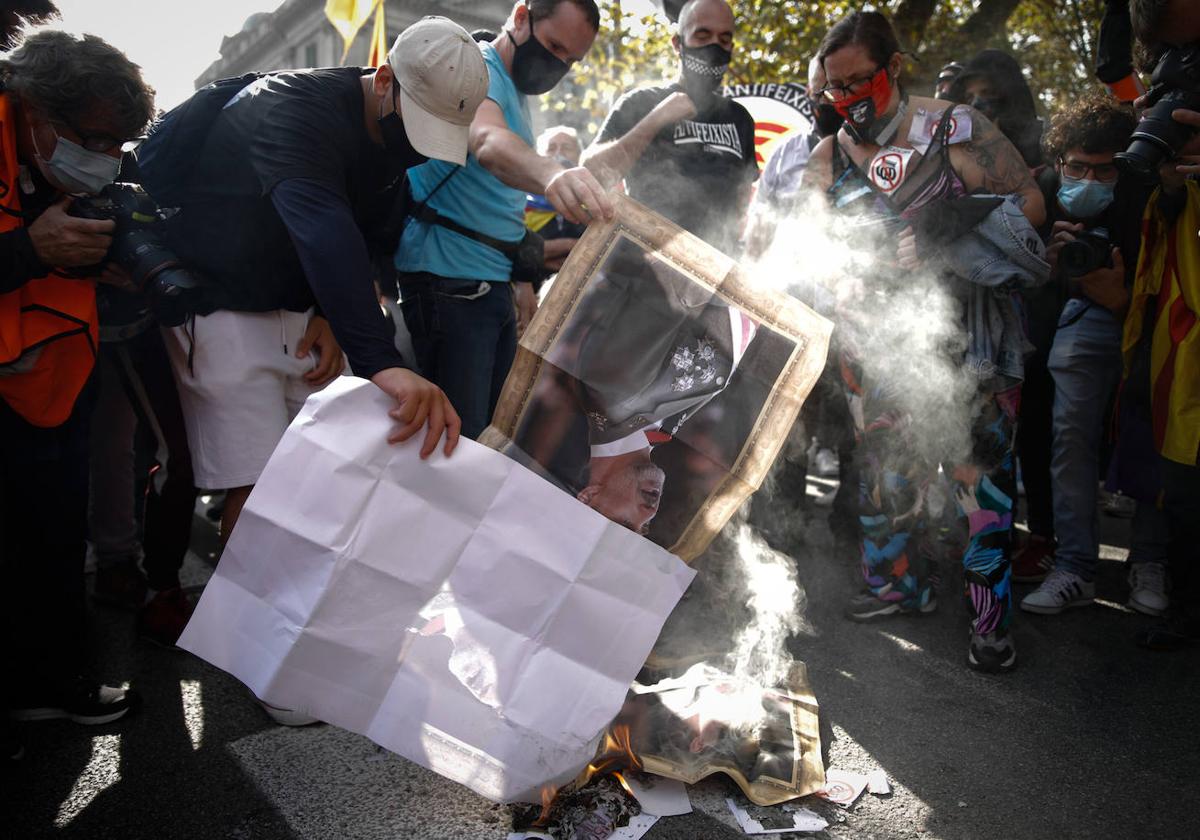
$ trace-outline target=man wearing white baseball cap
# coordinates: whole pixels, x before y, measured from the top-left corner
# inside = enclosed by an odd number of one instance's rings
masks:
[[[461,165],[466,159],[470,124],[487,91],[488,77],[482,56],[466,31],[446,18],[430,16],[404,30],[379,68],[344,67],[277,72],[214,83],[163,117],[138,152],[144,187],[161,205],[181,208],[168,222],[167,240],[182,262],[203,280],[194,320],[165,332],[181,396],[198,487],[229,490],[222,530],[227,535],[280,436],[307,396],[344,372],[343,347],[351,369],[395,398],[393,442],[404,440],[425,429],[422,456],[431,454],[443,436],[447,455],[458,442],[460,419],[442,391],[409,369],[393,345],[393,326],[382,314],[373,282],[371,254],[393,256],[397,233],[383,237],[406,170],[431,158]]]
[[[524,246],[526,193],[544,195],[559,213],[575,224],[612,216],[611,203],[597,179],[584,167],[567,167],[535,150],[527,97],[549,92],[589,50],[599,29],[599,12],[593,0],[516,0],[500,37],[481,47],[490,77],[487,96],[470,128],[470,155],[462,168],[435,161],[409,172],[416,216],[406,227],[396,256],[403,312],[421,372],[446,391],[462,419],[462,433],[473,439],[486,427],[515,354],[516,338],[514,299],[526,323],[537,307],[532,284],[522,279],[540,279],[542,255]],[[408,79],[401,73],[402,93]]]

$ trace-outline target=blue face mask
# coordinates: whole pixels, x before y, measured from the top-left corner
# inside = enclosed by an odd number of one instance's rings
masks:
[[[1107,183],[1091,180],[1074,180],[1062,176],[1057,199],[1062,208],[1071,216],[1077,219],[1089,219],[1098,215],[1112,203],[1116,183]]]

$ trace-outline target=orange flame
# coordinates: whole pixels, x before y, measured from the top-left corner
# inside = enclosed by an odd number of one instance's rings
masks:
[[[595,775],[608,772],[613,772],[617,769],[641,769],[642,763],[632,749],[630,728],[620,723],[605,733],[603,744],[596,760],[588,765],[578,785],[586,784]]]
[[[553,785],[546,785],[541,791],[542,809],[537,819],[532,825],[536,827],[541,827],[546,825],[554,802],[557,794],[557,787]]]
[[[605,733],[603,743],[595,760],[587,765],[585,769],[569,787],[572,791],[581,788],[598,774],[611,773],[614,777],[629,794],[633,795],[632,790],[619,771],[625,769],[641,769],[643,765],[632,749],[630,727],[619,723]],[[538,818],[532,825],[536,827],[546,826],[554,802],[559,791],[554,785],[548,785],[541,790],[542,810]]]

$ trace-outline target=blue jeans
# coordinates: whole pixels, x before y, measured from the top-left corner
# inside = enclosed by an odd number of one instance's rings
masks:
[[[1064,308],[1047,364],[1055,385],[1051,466],[1055,531],[1057,539],[1056,569],[1071,572],[1089,581],[1093,579],[1099,553],[1099,515],[1098,511],[1099,451],[1106,413],[1121,371],[1121,322],[1107,309],[1085,300],[1071,299]]]
[[[423,375],[443,389],[462,421],[462,435],[473,439],[478,437],[489,423],[515,355],[516,339],[516,316],[510,283],[452,279],[426,273],[401,273],[399,279],[402,313],[412,339],[417,363]]]

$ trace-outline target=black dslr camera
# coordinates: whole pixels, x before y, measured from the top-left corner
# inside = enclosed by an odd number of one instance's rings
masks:
[[[1159,166],[1174,157],[1195,133],[1197,129],[1177,122],[1171,116],[1173,110],[1180,108],[1200,111],[1200,43],[1181,48],[1168,49],[1161,57],[1152,76],[1152,86],[1147,95],[1147,108],[1137,126],[1128,149],[1115,155],[1115,161],[1121,169],[1140,180],[1151,182],[1157,181]]]
[[[1111,254],[1112,244],[1107,230],[1103,228],[1094,228],[1078,234],[1074,240],[1065,244],[1059,253],[1058,264],[1061,273],[1068,278],[1078,278],[1104,267],[1112,267]]]
[[[76,217],[92,219],[110,219],[116,222],[112,244],[105,260],[116,262],[129,273],[136,288],[146,297],[152,312],[162,326],[180,326],[194,313],[201,290],[197,277],[182,265],[178,258],[164,243],[161,226],[167,216],[138,184],[114,183],[105,187],[98,195],[76,198],[67,212]]]

